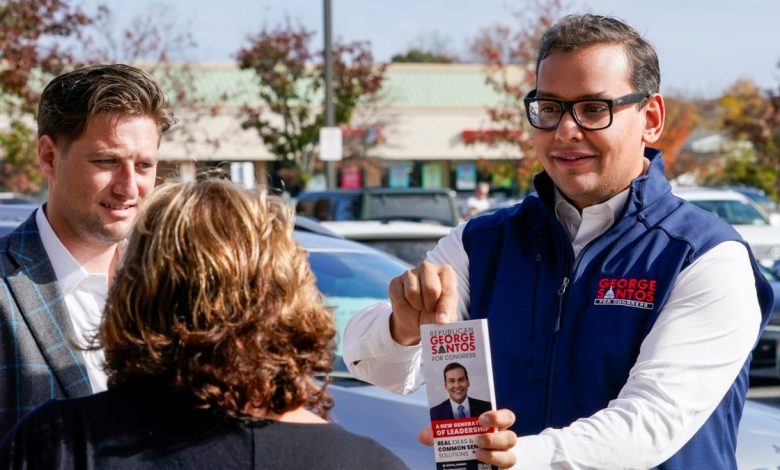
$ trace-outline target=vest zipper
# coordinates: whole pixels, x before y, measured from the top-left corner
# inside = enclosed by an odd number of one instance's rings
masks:
[[[553,399],[554,377],[553,370],[555,366],[557,352],[558,334],[561,328],[562,316],[564,308],[564,299],[570,281],[568,268],[557,292],[559,297],[558,308],[556,315],[550,352],[550,358],[549,362],[545,411],[545,427],[549,427],[552,420],[554,397]]]
[[[546,400],[545,427],[549,427],[551,422],[554,401],[552,396],[554,377],[553,371],[556,359],[558,338],[558,333],[560,329],[563,310],[563,301],[569,282],[568,272],[563,278],[562,283],[557,293],[559,300],[558,310],[556,316],[550,353],[550,357],[548,373]]]
[[[569,279],[568,275],[565,275],[562,281],[562,283],[557,293],[559,297],[559,301],[558,310],[555,322],[554,331],[556,334],[560,331],[562,315],[563,311],[563,299],[567,289],[569,283]]]

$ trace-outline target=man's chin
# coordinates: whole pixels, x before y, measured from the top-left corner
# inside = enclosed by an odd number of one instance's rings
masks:
[[[90,230],[92,238],[105,244],[115,244],[125,239],[128,235],[133,224],[130,223],[121,222],[123,223],[115,223],[104,225],[98,228],[96,227]]]

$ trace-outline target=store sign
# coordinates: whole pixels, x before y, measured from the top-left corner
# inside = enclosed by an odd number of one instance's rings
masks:
[[[443,187],[443,183],[442,166],[437,163],[426,163],[422,165],[422,187],[425,188],[438,189]]]
[[[362,187],[362,178],[360,168],[356,166],[344,166],[341,171],[341,183],[340,187],[347,189],[356,189]]]
[[[343,152],[343,137],[341,128],[337,127],[321,127],[319,134],[319,140],[320,160],[325,161],[338,161],[342,160]]]
[[[477,180],[477,176],[476,165],[473,163],[459,163],[456,168],[456,190],[472,190],[476,188]]]

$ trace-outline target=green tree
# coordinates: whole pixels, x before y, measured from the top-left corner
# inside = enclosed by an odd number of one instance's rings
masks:
[[[448,38],[437,31],[433,31],[419,35],[410,42],[406,51],[392,56],[391,63],[454,63],[459,61],[457,55],[451,51]]]
[[[248,38],[248,44],[237,53],[239,68],[254,71],[258,85],[258,93],[263,107],[244,106],[243,128],[255,128],[269,151],[284,163],[294,166],[305,178],[312,174],[316,160],[319,131],[325,120],[322,105],[324,93],[324,54],[311,48],[313,32],[299,25],[295,26],[288,21],[284,25],[269,29],[264,27],[259,33]],[[348,43],[333,42],[333,92],[336,124],[343,125],[350,123],[355,108],[363,102],[376,99],[381,90],[386,66],[375,64],[367,42],[356,41]]]
[[[396,54],[391,57],[391,63],[445,63],[447,64],[455,62],[454,58],[446,54],[442,54],[417,48],[412,48],[401,54]]]
[[[732,184],[739,183],[759,187],[776,198],[780,189],[778,175],[780,171],[780,89],[776,91],[762,90],[752,81],[743,79],[732,84],[718,100],[722,117],[723,127],[734,140],[750,142],[752,149],[731,152],[727,157],[723,174],[723,182]]]

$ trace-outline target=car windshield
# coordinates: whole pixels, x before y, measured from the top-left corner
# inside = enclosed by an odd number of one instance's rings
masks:
[[[769,221],[761,212],[751,205],[739,200],[693,200],[692,203],[714,214],[728,223],[734,225],[770,225]]]
[[[309,260],[319,289],[326,297],[326,304],[333,309],[337,331],[337,359],[334,366],[336,370],[345,371],[346,369],[341,359],[342,351],[341,340],[347,323],[354,314],[366,307],[376,303],[387,300],[387,290],[391,279],[403,273],[407,266],[400,261],[377,252],[310,251]]]
[[[371,194],[367,201],[367,218],[373,220],[396,220],[431,221],[450,226],[455,226],[458,221],[454,218],[449,198],[443,194],[423,194],[390,193],[386,194]]]
[[[768,211],[776,211],[778,208],[777,203],[770,198],[764,191],[757,188],[743,187],[735,187],[731,189],[740,193],[748,197],[758,204],[764,209]]]

